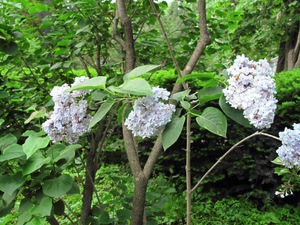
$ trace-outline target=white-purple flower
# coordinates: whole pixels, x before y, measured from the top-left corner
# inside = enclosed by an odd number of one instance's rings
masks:
[[[84,90],[69,92],[70,87],[69,85],[65,84],[61,86],[55,86],[52,90],[50,94],[54,103],[54,109],[51,113],[50,118],[42,124],[42,128],[48,135],[53,142],[65,141],[70,144],[77,142],[80,136],[84,133],[88,131],[88,128],[91,117],[87,112],[88,104],[83,98],[88,91]],[[81,77],[75,78],[75,82],[71,86],[73,86],[76,84],[81,83],[88,79],[83,76]]]
[[[170,93],[165,89],[157,87],[153,87],[152,90],[153,96],[142,97],[137,99],[134,104],[133,109],[128,116],[125,122],[125,124],[129,130],[131,130],[134,136],[139,136],[143,138],[150,137],[156,134],[159,128],[171,121],[172,115],[175,110],[175,106],[172,104],[166,104],[161,101],[164,100],[168,100]]]
[[[293,129],[284,128],[286,129],[282,132],[279,132],[279,136],[281,140],[282,144],[282,146],[277,149],[277,153],[283,164],[284,165],[289,168],[300,165],[300,124],[293,124]]]
[[[269,128],[273,122],[275,114],[277,99],[273,96],[276,92],[275,87],[275,83],[272,77],[275,74],[266,59],[257,62],[250,60],[243,55],[236,57],[233,65],[229,68],[227,70],[229,76],[228,80],[229,86],[223,90],[226,100],[232,107],[243,110],[244,117],[248,119],[252,125],[259,129]]]

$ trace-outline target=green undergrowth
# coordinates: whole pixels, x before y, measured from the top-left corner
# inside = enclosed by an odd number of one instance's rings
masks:
[[[193,193],[192,220],[194,225],[245,225],[249,224],[266,225],[276,224],[281,225],[290,225],[297,224],[300,219],[300,212],[299,207],[288,205],[276,205],[273,201],[259,208],[257,204],[244,197],[238,198],[229,197],[216,200],[213,193],[206,193],[199,190]],[[131,176],[127,167],[118,165],[103,165],[100,170],[95,185],[98,196],[94,195],[93,202],[92,216],[85,224],[98,225],[104,224],[115,225],[123,225],[130,224],[131,203],[133,194],[133,177]],[[162,175],[158,175],[150,179],[147,195],[146,213],[147,217],[147,224],[152,225],[184,225],[186,212],[185,192],[180,193],[177,188],[168,181],[168,178]],[[78,224],[80,217],[82,194],[66,196],[63,200],[69,206],[65,208],[65,213],[70,219],[64,216],[56,216],[60,224]],[[13,211],[13,213],[1,218],[0,219],[0,224],[5,225],[11,224],[13,225],[17,224],[18,211]],[[69,172],[75,177],[84,175],[83,171],[77,174],[72,170]]]

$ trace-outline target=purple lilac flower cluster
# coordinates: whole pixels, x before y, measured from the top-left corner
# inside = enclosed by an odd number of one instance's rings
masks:
[[[273,122],[275,114],[277,99],[273,96],[276,92],[274,79],[271,77],[275,74],[266,59],[257,62],[250,60],[243,55],[236,57],[233,65],[227,70],[229,77],[228,82],[229,86],[223,90],[226,100],[232,107],[243,110],[244,117],[248,119],[252,125],[259,129],[269,128]]]
[[[53,143],[54,142],[65,141],[70,144],[77,142],[80,136],[84,133],[88,131],[88,128],[91,117],[87,112],[88,104],[83,98],[89,91],[84,90],[80,90],[69,92],[70,86],[65,84],[61,86],[55,86],[52,90],[50,94],[54,103],[54,109],[51,113],[49,119],[42,124],[43,130],[47,133]],[[89,78],[83,76],[81,77],[76,77],[74,82],[71,86],[81,83]]]
[[[295,166],[299,166],[300,164],[300,124],[293,124],[293,129],[284,128],[286,129],[283,132],[279,132],[279,136],[281,140],[282,144],[282,146],[277,149],[277,153],[282,162],[286,167],[291,168]]]
[[[152,90],[153,96],[150,96],[139,98],[135,101],[133,108],[125,122],[125,124],[129,130],[131,130],[134,136],[139,136],[143,138],[150,137],[156,134],[159,128],[171,121],[172,115],[175,110],[175,106],[172,104],[166,104],[161,100],[168,100],[170,93],[165,89],[157,87],[153,87]]]

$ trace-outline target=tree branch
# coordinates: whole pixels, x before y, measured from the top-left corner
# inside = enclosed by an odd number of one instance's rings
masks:
[[[125,0],[118,0],[116,1],[117,5],[117,10],[120,17],[121,23],[123,27],[125,35],[125,42],[123,47],[124,47],[126,51],[125,62],[125,73],[126,73],[132,70],[135,66],[135,60],[136,62],[135,53],[134,42],[132,24],[131,26],[131,21],[127,15],[126,11]]]
[[[191,190],[191,192],[195,191],[200,185],[203,181],[217,165],[230,153],[237,147],[244,142],[253,137],[256,136],[260,135],[269,137],[279,141],[282,141],[277,137],[266,133],[260,132],[256,132],[246,137],[240,141],[238,142],[229,149],[226,153],[222,155],[212,167],[204,174],[198,182]]]
[[[194,69],[204,50],[209,43],[210,43],[211,39],[208,33],[207,27],[206,12],[206,4],[205,0],[200,0],[198,1],[199,21],[200,37],[198,41],[195,49],[184,69],[182,73],[182,76],[184,76],[191,73]],[[175,85],[173,89],[172,94],[176,93],[180,91],[181,91],[182,87],[181,85]]]
[[[137,152],[137,146],[136,146],[134,138],[130,130],[128,130],[123,120],[122,125],[123,136],[125,144],[125,148],[130,166],[132,173],[135,178],[139,176],[142,171],[142,170]]]

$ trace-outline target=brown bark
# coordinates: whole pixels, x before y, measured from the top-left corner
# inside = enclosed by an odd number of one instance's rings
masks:
[[[91,135],[92,138],[91,143],[91,148],[87,150],[86,149],[85,156],[86,154],[85,176],[85,180],[83,194],[82,206],[80,222],[81,225],[85,224],[86,219],[90,215],[92,203],[92,199],[94,191],[94,185],[95,177],[96,173],[100,166],[99,151],[102,147],[104,138],[106,136],[107,128],[105,130],[105,122],[101,121],[99,125],[99,127],[96,133]]]

